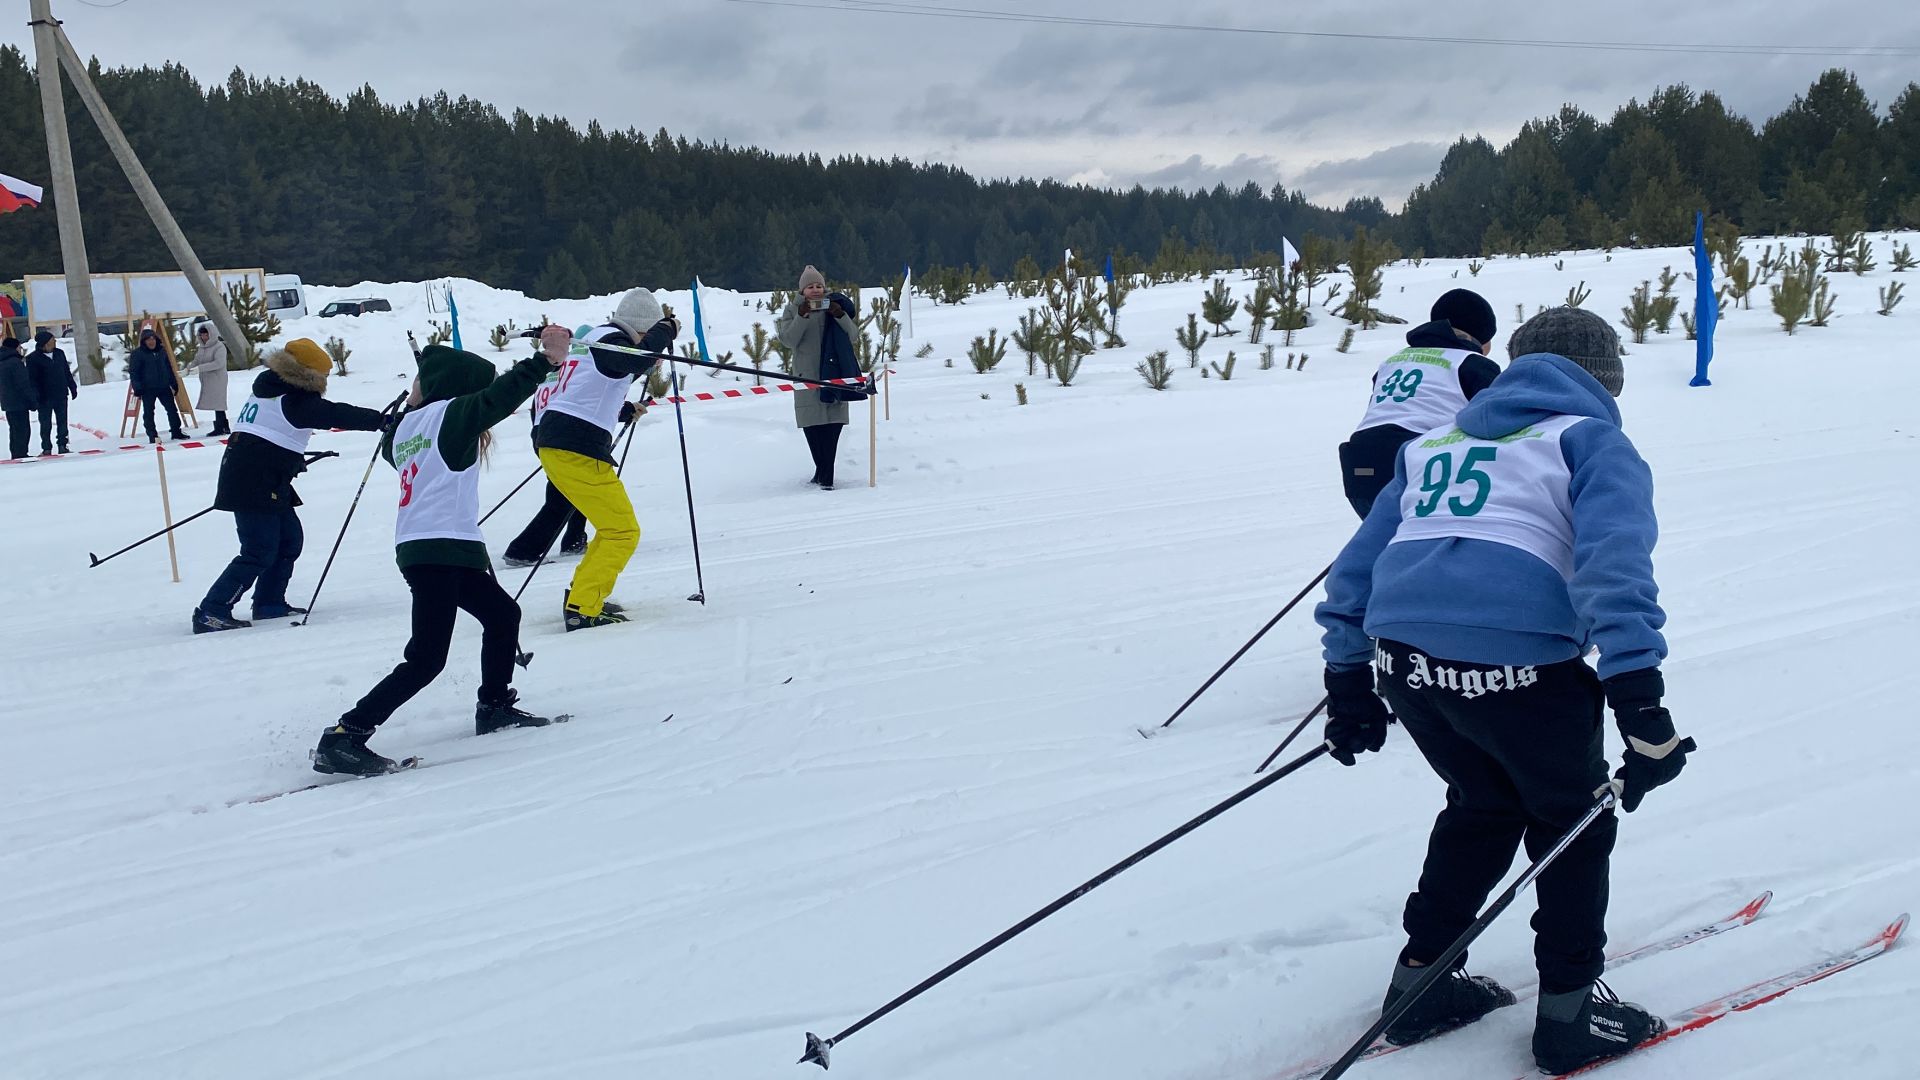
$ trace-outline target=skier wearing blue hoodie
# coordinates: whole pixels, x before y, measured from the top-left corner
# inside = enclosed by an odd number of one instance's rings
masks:
[[[1383,746],[1388,724],[1397,718],[1448,789],[1418,884],[1403,912],[1407,936],[1385,999],[1390,1008],[1469,926],[1523,843],[1532,859],[1545,854],[1611,785],[1624,811],[1679,774],[1694,743],[1678,736],[1662,700],[1663,623],[1650,561],[1657,534],[1650,470],[1622,431],[1616,402],[1624,381],[1618,337],[1601,317],[1564,306],[1543,313],[1513,332],[1510,367],[1448,423],[1409,440],[1396,460],[1393,478],[1336,561],[1316,617],[1324,629],[1329,745],[1343,765]],[[1539,1067],[1556,1074],[1625,1052],[1664,1030],[1660,1019],[1616,996],[1601,982],[1610,855],[1618,825],[1610,812],[1589,827],[1538,879],[1535,950],[1541,989],[1532,1046]],[[1471,1022],[1516,998],[1497,983],[1455,967],[1385,1032],[1389,1041],[1405,1045]],[[1623,765],[1608,778],[1602,720],[1609,705],[1626,743]],[[1581,658],[1591,644],[1599,648],[1598,673]]]

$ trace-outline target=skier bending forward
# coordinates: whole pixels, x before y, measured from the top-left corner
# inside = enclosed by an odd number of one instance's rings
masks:
[[[1326,736],[1343,765],[1381,746],[1395,716],[1448,787],[1417,887],[1403,910],[1407,941],[1390,980],[1385,1006],[1391,1007],[1469,926],[1523,842],[1538,859],[1585,814],[1608,784],[1601,718],[1610,704],[1627,747],[1612,782],[1624,811],[1679,774],[1694,742],[1680,739],[1662,702],[1665,644],[1650,558],[1657,534],[1650,470],[1620,428],[1616,402],[1624,381],[1618,338],[1603,318],[1566,306],[1540,314],[1511,335],[1512,366],[1447,424],[1411,439],[1399,454],[1395,476],[1334,565],[1317,619],[1323,625],[1329,710]],[[1610,812],[1589,827],[1536,881],[1535,950],[1541,989],[1532,1046],[1539,1067],[1556,1074],[1625,1052],[1664,1030],[1660,1019],[1614,995],[1602,981],[1609,860],[1618,824]],[[1456,966],[1385,1032],[1389,1042],[1405,1045],[1466,1024],[1516,1000],[1508,989]],[[1598,675],[1581,659],[1589,643],[1599,646]]]
[[[323,734],[312,758],[317,772],[372,775],[395,770],[397,763],[368,748],[367,741],[379,725],[438,676],[445,666],[457,611],[465,610],[482,624],[481,675],[475,721],[476,735],[511,727],[545,726],[552,721],[514,708],[518,695],[511,687],[521,609],[495,580],[479,519],[479,468],[494,425],[512,415],[565,356],[565,336],[542,337],[543,352],[522,361],[500,377],[483,357],[439,345],[421,352],[418,375],[404,413],[383,440],[382,453],[398,472],[400,496],[396,522],[397,561],[412,593],[412,633],[401,663]]]

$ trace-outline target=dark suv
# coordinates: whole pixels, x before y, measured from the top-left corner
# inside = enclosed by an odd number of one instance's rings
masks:
[[[357,316],[369,312],[388,312],[392,310],[390,302],[384,299],[371,298],[365,299],[336,301],[328,303],[319,313],[319,317],[348,316]]]

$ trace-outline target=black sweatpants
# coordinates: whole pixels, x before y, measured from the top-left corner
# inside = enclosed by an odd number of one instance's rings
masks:
[[[67,452],[69,444],[68,423],[68,398],[58,393],[54,393],[52,402],[43,402],[38,409],[40,440],[43,453],[50,453],[57,446],[62,453]]]
[[[831,423],[807,427],[803,429],[815,466],[814,482],[829,486],[834,483],[834,469],[837,452],[837,446],[844,424]]]
[[[482,623],[480,702],[499,703],[508,700],[520,621],[520,608],[486,569],[418,564],[401,571],[412,592],[412,633],[401,663],[339,720],[342,726],[356,730],[370,730],[381,724],[441,673],[447,660],[457,612],[464,610]]]
[[[156,402],[164,407],[170,425],[169,434],[181,433],[182,421],[173,393],[170,389],[163,392],[151,394],[143,393],[139,395],[142,417],[146,433],[150,439],[158,439],[155,421],[155,408]]]
[[[30,426],[31,411],[25,408],[16,410],[10,409],[5,411],[5,415],[9,440],[9,459],[25,459],[29,455],[32,430]]]
[[[1608,775],[1603,736],[1604,697],[1596,674],[1579,659],[1534,667],[1492,667],[1429,657],[1403,644],[1382,639],[1375,657],[1379,690],[1433,769],[1448,784],[1446,804],[1435,821],[1418,887],[1408,900],[1402,920],[1409,939],[1401,959],[1431,963],[1467,928],[1512,863],[1515,850],[1523,841],[1531,860],[1543,855],[1591,808]],[[1536,881],[1535,952],[1543,993],[1580,990],[1603,973],[1609,858],[1617,833],[1617,818],[1610,812],[1593,823]]]
[[[517,561],[539,560],[543,553],[553,555],[555,538],[566,530],[559,549],[580,548],[586,544],[586,519],[573,506],[563,493],[549,481],[545,486],[545,500],[542,507],[524,529],[508,545],[504,555]]]

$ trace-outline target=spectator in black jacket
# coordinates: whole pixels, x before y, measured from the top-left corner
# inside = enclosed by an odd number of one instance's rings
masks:
[[[139,346],[129,354],[129,373],[133,391],[140,401],[145,429],[151,443],[158,443],[154,411],[156,402],[164,404],[170,425],[170,439],[178,441],[186,437],[181,428],[181,419],[175,399],[179,384],[177,372],[156,331],[149,328],[141,332]]]
[[[30,450],[30,417],[37,400],[25,359],[21,354],[19,341],[10,336],[0,342],[0,410],[4,415],[8,431],[9,457],[16,460],[27,457]]]
[[[69,399],[77,399],[78,389],[73,372],[63,351],[55,347],[52,333],[42,329],[35,336],[36,349],[28,356],[27,362],[38,410],[42,456],[53,455],[56,442],[60,454],[69,454],[67,412]]]
[[[232,421],[233,432],[222,457],[214,508],[233,513],[241,550],[215,582],[191,618],[196,635],[252,625],[233,616],[233,606],[251,587],[254,591],[252,610],[255,619],[270,619],[305,613],[286,602],[286,590],[305,537],[295,509],[300,503],[291,481],[306,468],[306,447],[313,429],[381,430],[385,417],[375,410],[329,401],[322,397],[333,362],[322,347],[304,337],[271,354],[248,399]]]

